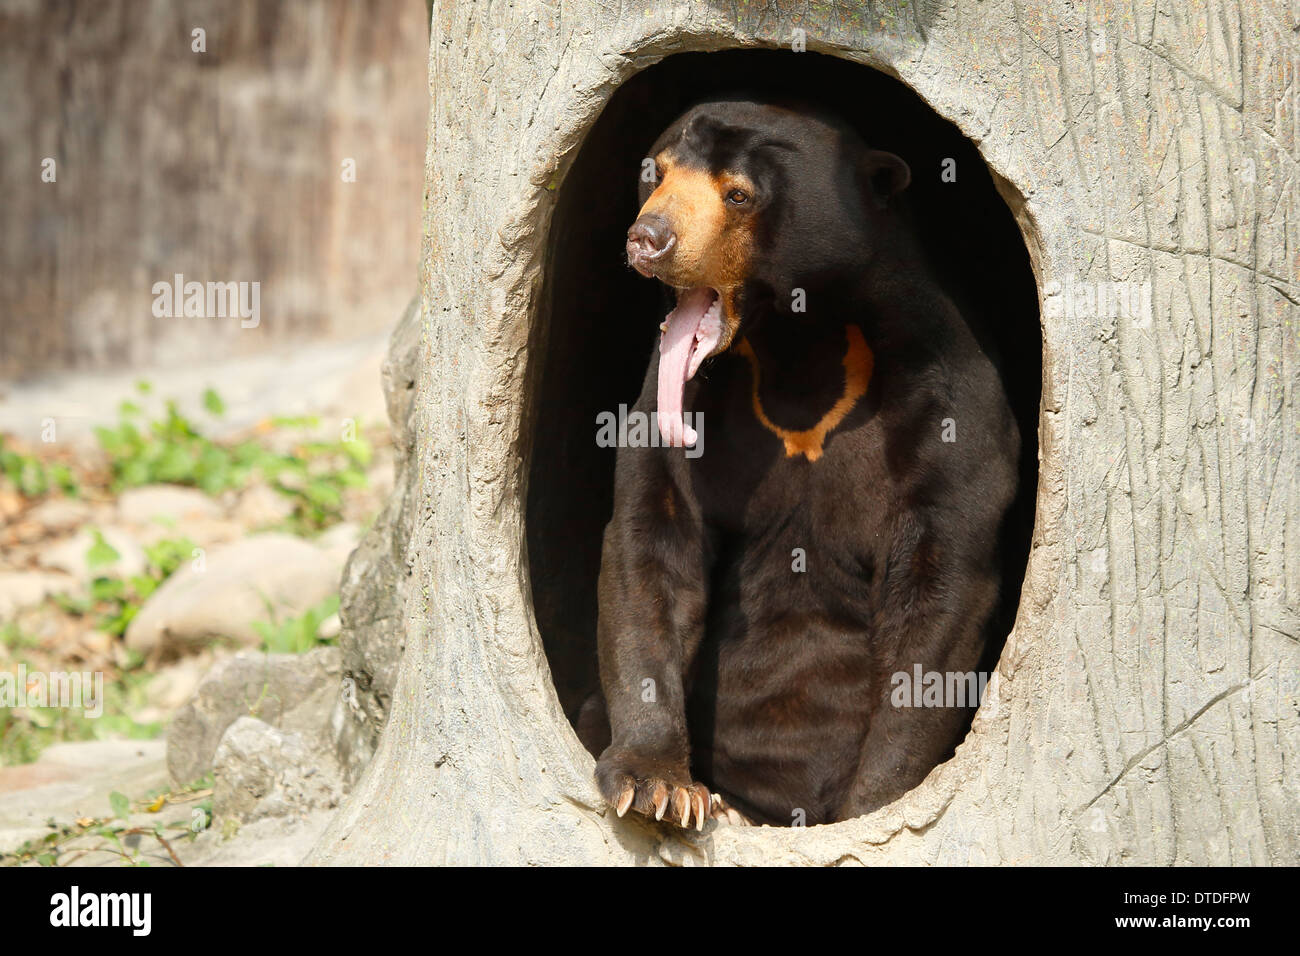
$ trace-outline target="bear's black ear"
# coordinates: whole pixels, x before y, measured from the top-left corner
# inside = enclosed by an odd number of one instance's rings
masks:
[[[859,165],[864,185],[880,207],[884,207],[890,198],[904,189],[909,185],[911,178],[910,168],[902,158],[890,152],[867,149],[862,155]]]

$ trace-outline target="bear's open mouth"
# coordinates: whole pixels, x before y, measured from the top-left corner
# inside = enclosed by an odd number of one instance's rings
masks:
[[[677,304],[661,325],[657,420],[661,437],[669,446],[689,446],[695,443],[697,436],[695,430],[686,426],[683,417],[683,399],[685,384],[695,375],[703,361],[716,350],[723,335],[721,298],[717,291],[707,286],[677,291]]]

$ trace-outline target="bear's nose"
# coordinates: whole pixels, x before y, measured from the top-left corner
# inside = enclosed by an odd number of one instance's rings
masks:
[[[656,261],[666,255],[676,243],[676,237],[665,219],[656,215],[648,214],[639,217],[629,229],[626,247],[629,263],[634,266]]]

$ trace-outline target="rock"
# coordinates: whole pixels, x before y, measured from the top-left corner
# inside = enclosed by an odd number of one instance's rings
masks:
[[[83,632],[79,642],[83,653],[105,657],[112,653],[115,646],[119,646],[115,636],[101,630],[94,629]]]
[[[266,818],[303,815],[313,810],[334,808],[342,796],[342,782],[333,755],[311,745],[303,735],[278,729],[258,719],[245,716],[234,722],[223,736],[215,756],[213,806],[216,819],[233,818],[244,823]]]
[[[202,681],[194,697],[174,715],[167,737],[167,765],[174,781],[181,786],[192,782],[212,770],[214,755],[225,731],[240,717],[255,716],[270,725],[314,739],[328,735],[332,713],[340,697],[340,651],[333,647],[322,647],[303,655],[242,653],[218,663]]]
[[[119,557],[111,563],[90,568],[86,556],[95,541],[91,528],[84,528],[73,536],[53,545],[38,556],[38,563],[45,567],[64,571],[80,582],[87,583],[95,577],[107,574],[117,575],[125,577],[142,573],[146,566],[146,558],[142,547],[132,534],[122,528],[106,527],[101,530],[106,543],[118,553]]]
[[[205,677],[213,667],[213,657],[210,653],[183,658],[159,669],[145,688],[144,695],[147,706],[169,714],[184,706],[194,698]]]
[[[257,646],[262,639],[252,625],[259,621],[281,620],[300,615],[338,590],[342,560],[300,538],[282,534],[257,535],[211,549],[201,562],[187,562],[154,593],[133,620],[126,634],[126,646],[144,655],[178,653],[205,645],[213,639],[228,638],[244,645]]]
[[[222,510],[216,502],[197,489],[175,485],[158,484],[128,489],[118,499],[118,512],[120,520],[129,524],[144,525],[160,519],[171,522],[180,523],[187,519],[196,517],[215,518],[222,516]]]
[[[210,828],[199,835],[192,845],[182,845],[176,849],[186,866],[280,866],[297,866],[309,852],[324,831],[333,814],[328,810],[317,810],[300,817],[270,817],[241,825],[230,838],[223,835],[221,827]]]
[[[22,512],[25,502],[24,497],[14,490],[7,487],[0,488],[0,518],[8,521]]]
[[[64,826],[85,818],[101,819],[113,816],[109,794],[117,790],[128,798],[134,810],[122,822],[128,827],[149,830],[162,824],[172,852],[147,833],[122,836],[122,847],[140,864],[156,867],[175,867],[174,852],[184,866],[290,866],[298,864],[310,850],[332,817],[331,809],[316,809],[290,815],[268,816],[245,823],[229,815],[213,826],[194,797],[181,797],[151,808],[152,794],[166,786],[161,741],[100,741],[48,747],[38,762],[0,770],[0,855],[52,833],[47,819]],[[56,855],[58,867],[122,867],[124,858],[93,831],[41,848]],[[318,775],[302,773],[309,785],[292,782],[287,792],[315,798],[323,789],[315,783]],[[180,838],[185,827],[197,829],[195,838]],[[286,754],[297,756],[292,744]],[[330,805],[331,797],[319,802]],[[279,806],[294,806],[285,800]]]
[[[240,523],[225,518],[200,516],[195,515],[175,524],[153,523],[139,527],[135,533],[142,545],[147,546],[164,539],[189,539],[194,545],[205,549],[236,540],[245,536],[246,530]]]
[[[0,572],[0,623],[7,622],[20,610],[40,603],[50,596],[74,590],[77,584],[75,579],[64,573],[44,571],[17,571],[13,572]]]
[[[280,523],[288,519],[292,514],[294,509],[293,502],[286,496],[276,491],[265,483],[258,483],[251,486],[240,495],[232,511],[232,517],[246,528],[255,529]]]
[[[48,535],[60,535],[74,531],[91,520],[92,508],[87,502],[75,498],[58,497],[45,500],[31,509],[24,515],[24,519],[40,525]]]
[[[316,539],[315,544],[337,559],[341,568],[357,545],[361,536],[361,527],[353,522],[344,522],[331,527]]]
[[[140,796],[167,783],[163,741],[105,740],[57,744],[47,747],[35,763],[0,768],[0,853],[12,851],[26,841],[50,832],[45,822],[52,819],[58,825],[69,824],[78,818],[111,816],[108,794],[114,791]]]
[[[399,623],[410,591],[411,573],[406,550],[416,524],[415,509],[407,504],[417,499],[419,469],[411,467],[416,443],[414,400],[420,373],[420,349],[424,322],[420,296],[413,297],[391,338],[381,375],[392,433],[396,489],[348,559],[340,589],[340,615],[344,626],[338,641],[343,654],[344,675],[350,681],[352,705],[346,709],[337,747],[349,781],[355,783],[376,748],[395,684],[398,665],[404,653],[405,635]]]

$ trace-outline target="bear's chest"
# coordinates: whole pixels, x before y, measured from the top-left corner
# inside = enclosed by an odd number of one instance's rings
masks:
[[[869,391],[842,401],[840,382],[822,392],[779,403],[755,393],[752,370],[738,357],[729,357],[692,385],[688,395],[703,442],[697,457],[682,459],[683,479],[698,503],[707,525],[757,539],[796,536],[828,538],[839,528],[859,539],[871,536],[895,495],[885,459],[885,437],[875,409],[876,397]]]

